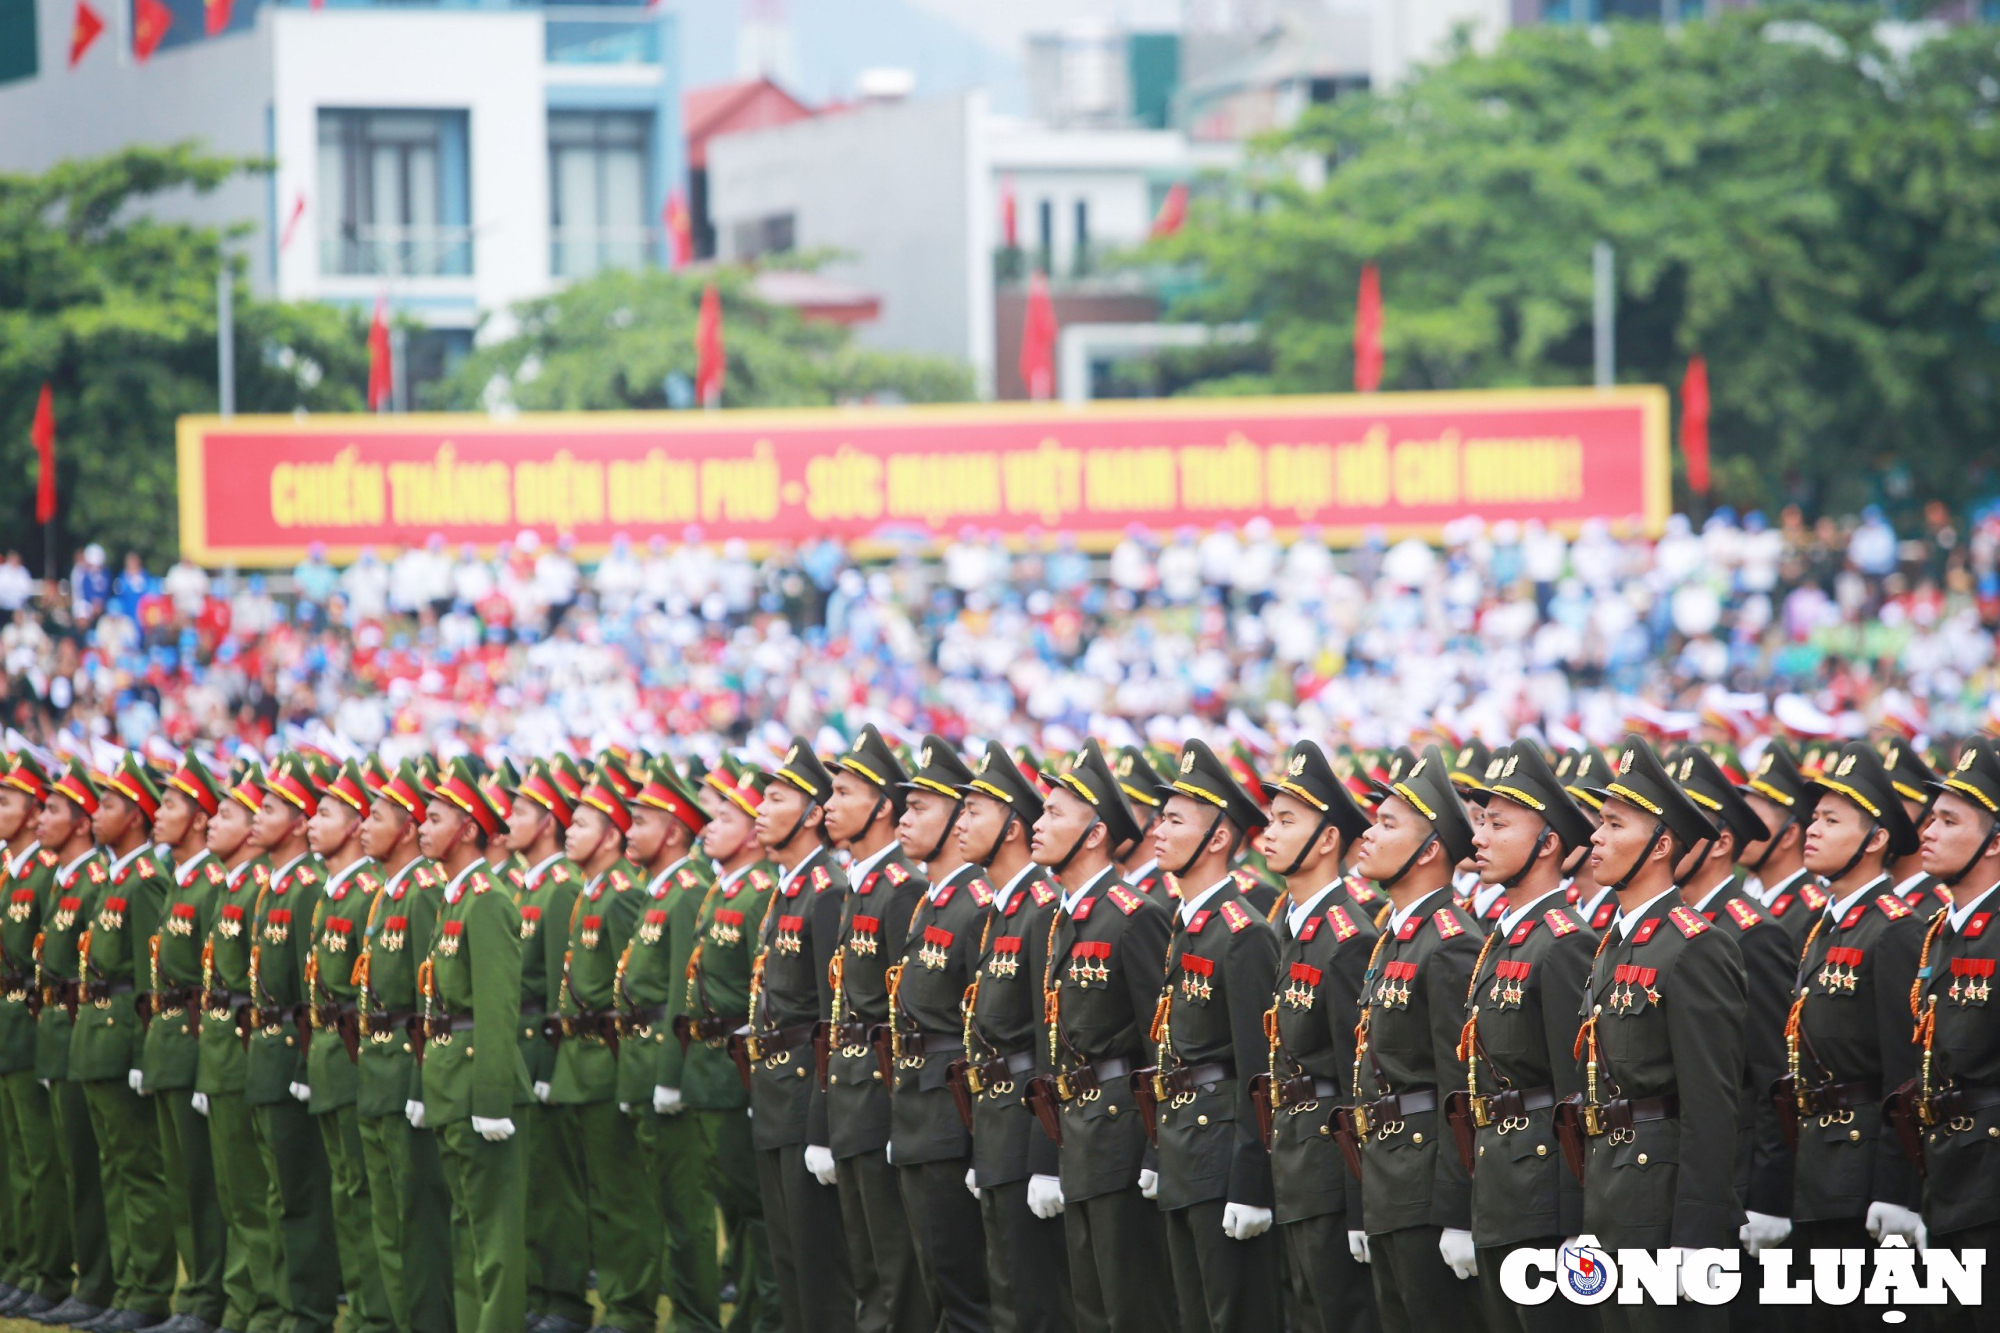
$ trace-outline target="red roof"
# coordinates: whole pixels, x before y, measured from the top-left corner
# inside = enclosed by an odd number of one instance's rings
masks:
[[[767,128],[811,118],[815,113],[769,79],[761,78],[691,90],[684,96],[683,110],[690,168],[704,168],[707,141],[718,135]]]

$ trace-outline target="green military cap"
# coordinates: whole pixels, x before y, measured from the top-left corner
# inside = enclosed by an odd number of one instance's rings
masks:
[[[1167,786],[1169,793],[1190,797],[1224,813],[1241,829],[1260,827],[1268,822],[1261,805],[1237,780],[1228,764],[1203,741],[1194,738],[1185,743],[1177,761],[1176,773]]]
[[[1067,790],[1089,804],[1109,834],[1110,846],[1115,847],[1139,838],[1143,832],[1098,741],[1092,738],[1070,756],[1057,780],[1058,789]]]
[[[1005,803],[1011,810],[1030,825],[1040,818],[1044,808],[1043,795],[1034,782],[1030,780],[1017,759],[997,743],[989,743],[986,749],[971,766],[962,790],[981,794]]]
[[[1301,801],[1318,811],[1323,823],[1331,823],[1349,840],[1360,837],[1372,824],[1370,817],[1357,803],[1334,763],[1314,741],[1302,740],[1293,746],[1287,755],[1282,776],[1262,784],[1266,799],[1282,794]]]
[[[1847,799],[1890,833],[1888,853],[1891,858],[1909,855],[1918,849],[1917,827],[1903,806],[1900,792],[1881,755],[1865,741],[1851,741],[1824,756],[1820,775],[1811,784],[1823,793],[1830,793]]]
[[[496,835],[504,824],[503,817],[488,794],[481,786],[469,756],[463,756],[453,759],[440,773],[431,792],[432,799],[443,800],[472,819],[484,837],[489,839]]]
[[[684,761],[682,769],[688,782],[698,787],[705,779],[709,770],[707,765],[700,756],[690,754]]]
[[[678,770],[671,759],[664,755],[654,756],[647,767],[646,780],[634,798],[636,804],[665,811],[679,819],[692,831],[699,833],[709,823],[709,816],[700,806],[696,788]]]
[[[1799,757],[1799,767],[1803,776],[1809,780],[1817,778],[1823,768],[1828,762],[1830,756],[1837,757],[1837,746],[1829,741],[1815,739],[1806,742],[1801,749]]]
[[[99,790],[81,759],[72,756],[61,776],[53,782],[51,790],[66,797],[87,813],[95,814],[100,802]]]
[[[1121,747],[1113,764],[1114,772],[1127,799],[1153,809],[1163,804],[1164,792],[1170,790],[1169,784],[1161,778],[1145,751],[1135,744]]]
[[[1770,837],[1770,830],[1745,799],[1709,750],[1699,745],[1687,745],[1675,757],[1672,773],[1680,787],[1709,817],[1712,823],[1731,832],[1738,848]]]
[[[427,800],[432,796],[441,774],[441,767],[437,759],[433,754],[426,752],[418,755],[412,761],[420,787]]]
[[[1383,756],[1376,770],[1370,774],[1369,784],[1374,800],[1378,802],[1391,792],[1393,788],[1418,763],[1418,755],[1407,746],[1400,746]]]
[[[1683,791],[1647,742],[1635,734],[1629,736],[1619,750],[1616,766],[1587,788],[1601,802],[1616,800],[1636,808],[1662,822],[1669,831],[1689,846],[1713,839],[1716,829],[1698,804]]]
[[[883,790],[888,791],[908,781],[906,770],[887,741],[872,723],[864,726],[846,752],[833,761],[835,767],[864,778]]]
[[[481,783],[490,790],[497,790],[508,793],[518,791],[523,777],[507,757],[502,756]]]
[[[1738,789],[1746,795],[1755,795],[1772,802],[1786,810],[1788,815],[1795,818],[1811,808],[1815,797],[1790,748],[1782,739],[1773,737],[1763,752],[1753,772]]]
[[[135,752],[127,750],[112,771],[103,775],[103,785],[132,801],[150,821],[157,815],[161,798],[160,788],[150,768],[140,760]]]
[[[1472,797],[1484,803],[1503,798],[1540,815],[1568,849],[1572,850],[1590,841],[1595,826],[1569,793],[1557,772],[1552,769],[1537,743],[1523,738],[1494,752],[1481,792]]]
[[[1453,781],[1448,761],[1438,746],[1430,744],[1400,775],[1383,785],[1382,798],[1396,797],[1408,804],[1429,823],[1453,863],[1469,858],[1474,851],[1469,817]]]
[[[770,775],[726,752],[701,780],[703,784],[719,793],[747,814],[754,818],[758,812],[765,788],[772,779]]]
[[[804,737],[795,735],[773,775],[774,780],[782,780],[800,791],[816,804],[824,804],[831,796],[833,787],[831,774],[814,751],[810,742]]]
[[[1967,742],[1948,775],[1933,782],[1934,793],[1949,791],[1968,799],[1989,815],[2000,817],[2000,755],[1991,739],[1980,737]]]
[[[229,796],[254,812],[258,810],[265,796],[267,779],[261,767],[256,761],[247,758],[238,761],[232,769],[229,781]]]
[[[5,784],[24,792],[38,802],[46,801],[50,788],[49,778],[45,770],[28,749],[24,748],[12,755],[4,779]]]
[[[962,792],[972,779],[972,772],[951,743],[935,735],[926,735],[919,744],[915,757],[915,767],[907,781],[900,784],[907,790],[922,790],[947,796],[955,801],[961,798]]]
[[[1603,799],[1592,790],[1606,780],[1610,770],[1608,762],[1602,752],[1593,746],[1586,745],[1570,753],[1571,764],[1567,772],[1559,768],[1558,773],[1563,779],[1566,792],[1582,805],[1593,811],[1601,809]]]
[[[1899,736],[1886,741],[1882,746],[1881,755],[1892,785],[1898,795],[1926,807],[1934,795],[1939,778],[1913,744]]]
[[[1046,766],[1026,743],[1014,746],[1010,755],[1025,779],[1037,789],[1038,796],[1045,797],[1051,779]]]
[[[1451,782],[1467,795],[1477,791],[1483,784],[1493,753],[1482,741],[1475,738],[1452,751],[1449,769]]]

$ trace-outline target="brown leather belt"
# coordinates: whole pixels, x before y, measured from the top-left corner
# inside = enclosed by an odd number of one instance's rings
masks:
[[[771,1029],[755,1034],[755,1038],[762,1050],[767,1054],[794,1049],[811,1042],[818,1025],[815,1021],[782,1028]],[[730,1035],[747,1037],[752,1036],[746,1028],[738,1028]]]
[[[828,1036],[831,1045],[836,1048],[856,1046],[866,1046],[870,1044],[870,1024],[864,1021],[838,1022],[828,1024]]]
[[[192,986],[168,987],[150,994],[150,1001],[155,1013],[191,1007],[199,998],[198,988]]]
[[[899,1041],[903,1058],[924,1058],[934,1056],[956,1056],[965,1050],[962,1040],[943,1034],[932,1034],[921,1031],[904,1033]],[[887,1026],[879,1027],[882,1042],[886,1045],[890,1040]]]
[[[457,1015],[444,1017],[434,1017],[427,1020],[426,1029],[427,1035],[432,1039],[457,1033],[473,1031],[475,1023],[475,1015]]]
[[[1481,1128],[1497,1122],[1522,1119],[1532,1112],[1553,1107],[1558,1099],[1552,1088],[1542,1087],[1529,1089],[1506,1089],[1496,1093],[1475,1097],[1473,1101],[1474,1123]]]
[[[80,997],[91,1001],[136,992],[136,985],[131,979],[121,978],[98,982],[92,982],[78,991]]]
[[[618,1019],[621,1032],[625,1034],[635,1034],[642,1028],[658,1023],[666,1017],[670,1007],[666,1002],[637,1008],[621,1012]]]
[[[1235,1079],[1236,1073],[1233,1062],[1219,1061],[1181,1067],[1155,1077],[1156,1095],[1168,1097],[1190,1093],[1202,1088],[1207,1088]]]
[[[1018,1081],[1031,1074],[1037,1064],[1034,1050],[1024,1050],[1002,1057],[998,1057],[973,1067],[969,1072],[973,1075],[972,1091],[980,1092],[1010,1080]]]
[[[1824,1114],[1858,1107],[1879,1105],[1882,1099],[1879,1081],[1860,1080],[1847,1082],[1797,1087],[1796,1094],[1799,1111],[1801,1115]]]
[[[1595,1136],[1610,1130],[1632,1130],[1636,1124],[1678,1118],[1678,1098],[1676,1094],[1665,1094],[1660,1096],[1631,1099],[1615,1098],[1597,1108],[1585,1107],[1585,1132]],[[1596,1128],[1592,1128],[1591,1110],[1596,1110]]]
[[[1975,1112],[2000,1106],[2000,1087],[1982,1087],[1968,1088],[1952,1086],[1932,1094],[1927,1103],[1930,1124],[1947,1124],[1954,1119],[1969,1116]]]
[[[1385,1124],[1404,1119],[1412,1115],[1433,1112],[1438,1108],[1438,1101],[1435,1089],[1421,1088],[1398,1094],[1393,1094],[1362,1105],[1369,1124]]]
[[[1115,1085],[1129,1077],[1135,1068],[1132,1061],[1120,1056],[1082,1065],[1056,1077],[1055,1084],[1059,1100],[1066,1102]]]
[[[204,1010],[220,1013],[231,1011],[249,1004],[251,998],[247,992],[238,992],[227,990],[211,990],[199,994],[198,999]]]
[[[735,1025],[730,1020],[720,1018],[694,1019],[690,1018],[687,1022],[687,1029],[690,1039],[703,1042],[725,1038],[735,1030]]]
[[[371,1035],[409,1030],[412,1024],[420,1021],[420,1015],[413,1011],[381,1011],[361,1014],[360,1018],[363,1030]]]
[[[1338,1080],[1302,1075],[1291,1079],[1284,1080],[1277,1084],[1277,1097],[1273,1105],[1287,1106],[1315,1100],[1330,1100],[1341,1096],[1341,1087]]]

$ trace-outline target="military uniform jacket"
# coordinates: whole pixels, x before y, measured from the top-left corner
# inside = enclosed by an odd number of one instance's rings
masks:
[[[907,928],[904,951],[898,961],[892,1019],[898,1026],[892,1105],[892,1139],[896,1165],[911,1165],[968,1157],[971,1150],[970,1134],[958,1114],[945,1074],[951,1063],[963,1054],[963,999],[980,959],[982,930],[994,900],[994,890],[975,865],[963,865],[919,901]]]
[[[1918,874],[1910,877],[1895,886],[1892,892],[1922,920],[1928,921],[1939,906],[1949,907],[1952,901],[1950,891],[1942,882],[1927,874]]]
[[[1108,870],[1086,887],[1071,913],[1057,911],[1052,920],[1044,986],[1053,993],[1054,1025],[1044,1031],[1058,1075],[1071,1076],[1082,1066],[1122,1058],[1135,1070],[1152,1064],[1150,1025],[1162,985],[1170,928],[1169,913],[1129,889]],[[1076,1202],[1134,1187],[1139,1170],[1155,1163],[1127,1078],[1101,1079],[1099,1089],[1068,1098],[1061,1105],[1060,1177],[1065,1198]]]
[[[1552,893],[1540,900],[1505,935],[1491,934],[1469,989],[1471,1012],[1463,1050],[1475,1094],[1489,1098],[1509,1092],[1547,1091],[1556,1101],[1582,1091],[1582,1070],[1574,1054],[1579,1012],[1599,937]],[[1582,1187],[1562,1162],[1552,1105],[1529,1110],[1494,1111],[1490,1124],[1477,1129],[1472,1185],[1472,1231],[1476,1245],[1497,1246],[1580,1233],[1583,1213]]]
[[[206,917],[198,920],[206,936],[202,951],[202,1019],[198,1035],[200,1054],[195,1089],[208,1095],[244,1093],[249,1060],[236,1025],[236,1014],[250,1005],[249,980],[251,925],[258,899],[269,889],[271,868],[268,858],[260,854],[226,871]]]
[[[522,941],[521,1047],[533,1082],[547,1082],[553,1077],[557,1049],[544,1034],[543,1017],[557,1012],[568,926],[573,906],[584,882],[580,870],[566,857],[560,855],[524,872],[519,886],[507,881],[521,918],[520,932]]]
[[[1609,1247],[1735,1247],[1743,1218],[1734,1183],[1746,1000],[1743,961],[1733,942],[1681,903],[1675,889],[1640,909],[1628,936],[1615,923],[1594,964],[1583,1013],[1596,1015],[1597,1074],[1594,1089],[1586,1066],[1586,1099],[1676,1097],[1677,1116],[1638,1122],[1628,1131],[1595,1136],[1586,1148],[1584,1229]]]
[[[1262,1019],[1274,986],[1278,949],[1276,934],[1243,894],[1241,881],[1233,873],[1214,889],[1184,926],[1177,911],[1167,953],[1157,1051],[1160,1075],[1207,1070],[1219,1077],[1203,1077],[1193,1087],[1163,1100],[1158,1112],[1159,1206],[1166,1211],[1217,1200],[1259,1207],[1272,1207],[1271,1163],[1248,1091],[1268,1052]]]
[[[1946,921],[1933,924],[1918,1000],[1919,1036],[1929,1035],[1927,1090],[1933,1094],[1950,1090],[1966,1093],[1968,1104],[1960,1118],[1943,1120],[1923,1131],[1925,1170],[1923,1214],[1933,1240],[1970,1228],[2000,1222],[2000,1161],[1994,1141],[2000,1138],[2000,1011],[1994,1004],[1996,973],[2000,973],[2000,894],[1987,893],[1957,931]]]
[[[1698,913],[1737,944],[1745,972],[1747,1019],[1743,1035],[1745,1061],[1739,1115],[1736,1179],[1738,1196],[1748,1210],[1772,1216],[1801,1216],[1790,1209],[1794,1157],[1786,1144],[1771,1093],[1772,1084],[1786,1072],[1784,1031],[1799,954],[1787,930],[1769,916],[1735,884],[1724,884]],[[1914,972],[1914,944],[1910,964]]]
[[[74,1025],[60,993],[64,987],[72,987],[78,971],[78,945],[90,922],[91,905],[108,879],[107,860],[101,848],[95,848],[80,859],[55,870],[51,885],[51,900],[46,904],[43,928],[34,945],[36,979],[45,999],[37,1024],[35,1075],[44,1080],[68,1078]]]
[[[967,1059],[977,1066],[1012,1059],[1025,1068],[1013,1076],[983,1082],[974,1097],[973,1165],[982,1188],[1024,1180],[1033,1174],[1058,1175],[1058,1149],[1036,1123],[1024,1100],[1029,1078],[1051,1073],[1046,1038],[1038,1039],[1043,1015],[1043,983],[1051,928],[1061,897],[1041,866],[1030,865],[1003,908],[995,904],[981,926],[978,956],[966,1002]]]
[[[85,904],[90,923],[78,942],[77,980],[84,988],[71,1038],[70,1077],[78,1081],[126,1079],[128,1071],[138,1066],[142,1036],[135,1005],[138,991],[150,988],[150,944],[165,908],[171,877],[154,847],[147,845],[109,872],[107,880]]]
[[[1391,932],[1387,916],[1362,991],[1367,1046],[1357,1052],[1356,1084],[1362,1101],[1430,1092],[1437,1109],[1401,1114],[1383,1124],[1372,1124],[1363,1152],[1364,1229],[1373,1235],[1421,1225],[1470,1229],[1470,1180],[1460,1158],[1448,1142],[1441,1102],[1463,1070],[1456,1056],[1469,983],[1484,934],[1446,885],[1420,900],[1400,927]]]
[[[514,1033],[519,1022],[521,940],[519,910],[482,862],[476,862],[443,891],[437,930],[420,981],[431,1029],[421,1072],[426,1127],[433,1129],[471,1117],[489,1119],[511,1118],[514,1107],[528,1105],[533,1098],[526,1065]]]
[[[423,1099],[410,1022],[422,1009],[417,974],[436,937],[443,877],[434,864],[419,857],[377,885],[368,897],[360,931],[360,946],[353,973],[360,1026],[356,1112],[367,1119],[402,1114],[408,1101]]]
[[[682,1052],[673,1034],[673,1018],[684,1010],[686,964],[693,951],[700,907],[714,880],[707,858],[689,858],[676,863],[644,888],[646,900],[638,928],[621,956],[615,990],[623,1027],[619,1058],[617,1100],[635,1107],[651,1107],[655,1086],[679,1086]]]
[[[307,1081],[307,1052],[298,1034],[297,1019],[306,1001],[306,968],[313,941],[311,927],[323,893],[324,867],[309,853],[274,873],[268,887],[259,892],[250,921],[251,942],[249,980],[257,1024],[250,1037],[245,1084],[245,1100],[251,1105],[279,1104],[290,1097],[289,1085]]]
[[[1300,1079],[1313,1079],[1313,1087],[1294,1096],[1274,1091],[1271,1169],[1274,1185],[1274,1220],[1280,1224],[1340,1213],[1358,1222],[1361,1215],[1360,1184],[1345,1168],[1328,1126],[1332,1108],[1351,1104],[1350,1090],[1362,980],[1377,934],[1370,914],[1349,898],[1344,885],[1338,882],[1293,935],[1285,914],[1278,919],[1279,948],[1270,1010],[1277,1037],[1267,1055],[1274,1089]]]
[[[892,1118],[890,1094],[869,1036],[875,1027],[889,1023],[888,967],[903,954],[913,914],[930,884],[897,844],[849,889],[843,911],[835,965],[834,994],[826,1015],[832,1022],[827,1095],[831,1151],[837,1160],[879,1150],[889,1142]]]
[[[827,1146],[829,1135],[826,1095],[817,1080],[810,1029],[830,1012],[833,999],[831,972],[840,937],[848,881],[822,846],[803,859],[770,898],[760,929],[748,1003],[748,1037],[757,1044],[752,1072],[751,1096],[753,1139],[760,1150],[803,1145]]]
[[[188,866],[176,867],[158,930],[149,942],[147,990],[151,992],[152,1019],[145,1031],[139,1064],[146,1092],[195,1089],[199,1068],[198,1018],[206,924],[212,921],[226,875],[219,861],[204,850]]]
[[[358,962],[369,912],[383,883],[378,862],[365,858],[338,876],[329,876],[325,892],[314,913],[312,951],[307,960],[307,1000],[310,1032],[307,1082],[311,1090],[310,1113],[317,1115],[357,1103],[359,1086],[358,1054],[351,1060],[338,1031],[338,1018],[349,1012],[358,1026]]]
[[[1139,872],[1124,876],[1128,886],[1163,909],[1170,910],[1178,904],[1179,898],[1170,876],[1159,867],[1158,862],[1154,860],[1147,863]]]
[[[1920,1050],[1910,1039],[1909,1002],[1927,922],[1878,882],[1837,921],[1823,914],[1796,969],[1796,986],[1804,1001],[1799,1010],[1801,1085],[1861,1083],[1872,1085],[1854,1106],[1799,1117],[1796,1178],[1790,1215],[1797,1221],[1861,1219],[1875,1200],[1915,1209],[1920,1198],[1919,1178],[1881,1114],[1881,1100],[1918,1074]]]
[[[35,941],[42,928],[45,913],[49,907],[57,857],[31,840],[19,849],[11,849],[0,866],[0,891],[4,891],[5,911],[0,917],[0,1075],[33,1070],[36,1062],[36,1026],[27,1005],[35,983]]]
[[[1771,901],[1760,910],[1786,930],[1789,941],[1790,958],[1795,963],[1804,948],[1806,937],[1825,909],[1828,896],[1809,872],[1801,870],[1781,883]]]
[[[618,1089],[618,1062],[604,1027],[616,1021],[616,983],[619,964],[652,900],[644,893],[636,867],[621,859],[584,887],[571,906],[567,929],[567,943],[561,964],[557,1011],[563,1020],[564,1038],[556,1053],[549,1100],[554,1104],[586,1104],[616,1100]]]
[[[724,1033],[736,1030],[746,1016],[752,963],[759,929],[777,882],[773,864],[760,862],[713,883],[703,897],[696,916],[696,945],[690,956],[681,1012]],[[741,1110],[749,1100],[727,1048],[727,1036],[717,1035],[691,1041],[685,1053],[670,1054],[663,1068],[663,1083],[680,1088],[685,1106],[698,1110]]]

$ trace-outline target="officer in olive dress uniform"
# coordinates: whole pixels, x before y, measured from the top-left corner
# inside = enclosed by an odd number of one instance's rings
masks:
[[[1361,839],[1356,868],[1379,883],[1390,899],[1364,980],[1350,1093],[1356,1103],[1354,1129],[1361,1146],[1365,1245],[1383,1327],[1390,1331],[1442,1327],[1476,1319],[1469,1176],[1464,1163],[1448,1141],[1442,1101],[1458,1071],[1451,1062],[1465,1014],[1465,999],[1483,932],[1452,894],[1453,868],[1473,854],[1471,827],[1441,752],[1433,745],[1379,788],[1376,821]]]
[[[1529,1307],[1507,1299],[1499,1279],[1508,1252],[1526,1246],[1553,1248],[1580,1232],[1583,1212],[1580,1181],[1565,1167],[1555,1131],[1555,1108],[1562,1099],[1582,1093],[1581,1070],[1573,1052],[1578,1015],[1598,938],[1563,901],[1561,868],[1577,848],[1587,846],[1595,826],[1565,790],[1535,743],[1524,739],[1498,751],[1480,795],[1486,817],[1473,836],[1482,881],[1504,888],[1503,909],[1482,945],[1467,995],[1467,1016],[1455,1052],[1464,1065],[1463,1093],[1453,1089],[1454,1137],[1472,1146],[1472,1228],[1483,1305],[1489,1330],[1588,1330],[1591,1322],[1585,1309],[1560,1298]]]
[[[1597,879],[1617,893],[1621,911],[1598,946],[1578,1040],[1584,1064],[1584,1094],[1576,1115],[1584,1136],[1584,1228],[1607,1248],[1734,1248],[1744,1217],[1734,1186],[1746,1001],[1742,959],[1731,941],[1680,900],[1672,871],[1691,848],[1713,836],[1713,826],[1641,739],[1632,737],[1595,793],[1604,802],[1592,860]],[[1728,1322],[1726,1309],[1683,1302],[1665,1306],[1608,1303],[1596,1307],[1606,1329],[1720,1329]]]
[[[783,871],[758,928],[745,1025],[730,1039],[751,1070],[752,1126],[761,1192],[786,1333],[844,1332],[855,1328],[856,1304],[829,1140],[825,1091],[815,1076],[814,1034],[833,1004],[831,973],[840,937],[847,879],[833,860],[823,827],[824,806],[833,793],[833,778],[803,737],[794,737],[765,789],[756,820],[758,836]]]
[[[1045,808],[1041,793],[998,743],[989,743],[962,788],[966,804],[958,822],[960,848],[996,886],[993,904],[979,930],[977,962],[962,1000],[966,1057],[964,1083],[972,1101],[971,1182],[977,1193],[983,1223],[991,1319],[998,1333],[1065,1333],[1074,1325],[1063,1224],[1046,1198],[1040,1213],[1029,1206],[1030,1180],[1037,1180],[1044,1194],[1060,1199],[1058,1149],[1036,1123],[1024,1099],[1030,1078],[1050,1074],[1046,1042],[1037,1039],[1043,1004],[1042,986],[1049,935],[1061,895],[1029,853],[1032,830]]]
[[[519,1333],[526,1313],[526,1170],[516,1119],[533,1100],[526,1067],[518,1043],[521,941],[519,909],[487,869],[480,849],[502,829],[501,817],[462,760],[456,760],[435,784],[421,831],[420,850],[446,873],[436,937],[419,974],[426,1042],[421,1070],[421,1098],[408,1108],[412,1124],[436,1133],[452,1202],[456,1278],[454,1298],[458,1327],[466,1333]]]
[[[1172,1326],[1176,1317],[1170,1283],[1164,1222],[1153,1200],[1158,1166],[1139,1112],[1131,1076],[1150,1060],[1150,1024],[1157,1000],[1170,927],[1168,913],[1121,882],[1110,850],[1139,835],[1139,825],[1100,746],[1092,739],[1071,757],[1050,793],[1034,830],[1031,855],[1057,877],[1065,897],[1052,922],[1045,963],[1043,1032],[1052,1076],[1038,1077],[1029,1094],[1060,1135],[1060,1182],[1052,1200],[1048,1188],[1031,1179],[1029,1203],[1040,1211],[1060,1206],[1065,1220],[1077,1324],[1084,1328],[1139,1332]]]
[[[1267,1047],[1264,1071],[1268,1114],[1275,1219],[1284,1255],[1292,1325],[1305,1333],[1374,1333],[1378,1323],[1368,1271],[1353,1255],[1347,1233],[1362,1233],[1360,1181],[1346,1167],[1328,1124],[1331,1108],[1347,1103],[1362,977],[1376,936],[1371,913],[1351,897],[1341,867],[1349,849],[1371,823],[1318,745],[1304,740],[1290,750],[1279,779],[1264,784],[1271,820],[1260,847],[1289,889],[1278,923],[1280,950],[1264,1025]]]
[[[1787,931],[1790,962],[1795,963],[1810,930],[1825,905],[1825,894],[1804,863],[1804,841],[1816,793],[1809,788],[1788,746],[1779,738],[1772,739],[1759,760],[1754,773],[1736,788],[1767,830],[1768,837],[1742,845],[1740,859],[1749,876],[1743,890],[1772,918]]]
[[[1879,752],[1897,798],[1902,805],[1911,828],[1920,830],[1928,816],[1930,803],[1936,788],[1937,776],[1912,744],[1898,736],[1880,744]],[[1920,853],[1913,849],[1892,858],[1887,868],[1896,895],[1927,921],[1940,906],[1949,905],[1949,888],[1924,871]],[[1822,768],[1836,763],[1842,751],[1836,748],[1823,759]]]
[[[1573,878],[1567,897],[1579,920],[1601,935],[1610,926],[1617,912],[1617,895],[1610,887],[1599,882],[1591,865],[1592,849],[1587,846],[1580,855],[1579,863],[1571,867]],[[1609,767],[1602,753],[1587,746],[1571,753],[1571,767],[1557,769],[1565,790],[1590,817],[1594,826],[1601,821],[1602,799],[1594,793],[1596,786],[1607,779]]]
[[[1119,849],[1120,870],[1128,885],[1164,908],[1170,908],[1174,900],[1173,891],[1153,849],[1151,833],[1164,799],[1160,793],[1165,784],[1149,761],[1145,751],[1136,745],[1126,745],[1118,751],[1113,763],[1121,788],[1139,822],[1140,832],[1130,845]]]

